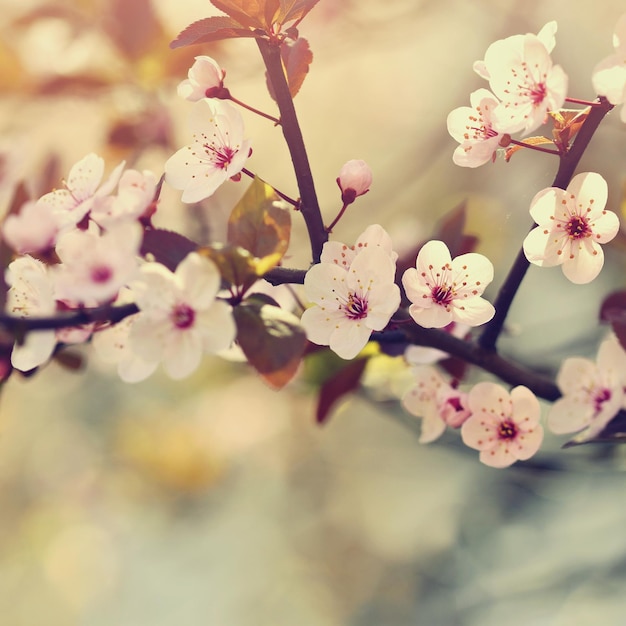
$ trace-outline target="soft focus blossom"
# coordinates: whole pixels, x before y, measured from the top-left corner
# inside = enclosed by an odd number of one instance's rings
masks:
[[[470,107],[458,107],[448,115],[447,126],[449,134],[460,144],[456,149],[453,155],[453,160],[456,165],[467,167],[477,167],[495,159],[496,152],[503,135],[494,129],[492,121],[492,115],[499,102],[491,92],[485,89],[480,89],[470,94]]]
[[[615,335],[610,335],[600,346],[595,364],[588,359],[577,357],[565,359],[559,371],[556,382],[563,395],[553,405],[548,416],[548,426],[551,431],[557,434],[578,432],[585,429],[584,438],[590,438],[599,433],[621,408],[626,408],[626,396],[623,389],[626,384],[626,355]]]
[[[56,310],[56,304],[53,287],[47,267],[39,261],[25,254],[9,264],[5,276],[6,282],[10,287],[7,294],[6,311],[11,315],[24,318],[52,316]],[[46,362],[52,354],[57,342],[54,330],[42,330],[34,332],[27,333],[22,344],[15,344],[11,357],[11,363],[17,370],[28,371]]]
[[[320,260],[323,263],[334,263],[347,270],[356,256],[362,249],[375,246],[379,247],[386,252],[395,265],[398,255],[394,252],[391,239],[387,232],[379,224],[374,224],[367,227],[363,233],[360,234],[353,246],[348,246],[340,242],[332,241],[328,241],[324,244]]]
[[[241,115],[233,105],[224,101],[203,99],[194,104],[190,119],[190,125],[193,135],[192,143],[179,150],[169,158],[165,165],[166,182],[176,189],[183,190],[182,201],[188,203],[198,202],[212,195],[222,183],[241,172],[250,153],[250,141],[244,138],[244,127]]]
[[[116,196],[109,196],[106,201],[95,206],[90,215],[91,219],[101,226],[107,228],[119,222],[136,220],[150,212],[156,191],[158,180],[155,174],[147,170],[142,172],[132,169],[128,169],[121,175]]]
[[[494,42],[487,49],[484,60],[475,63],[474,68],[480,76],[489,80],[492,93],[502,102],[493,113],[491,119],[494,128],[501,133],[513,133],[519,131],[528,133],[542,125],[546,120],[548,111],[559,110],[563,105],[567,92],[568,79],[561,67],[553,65],[550,53],[554,44],[554,35],[557,27],[555,22],[551,22],[544,27],[539,35],[530,34],[514,36]]]
[[[422,419],[420,443],[428,443],[434,441],[442,435],[447,425],[458,429],[470,415],[467,400],[467,394],[452,387],[434,367],[426,366],[413,368],[415,384],[402,398],[402,405],[411,414]]]
[[[452,260],[447,246],[441,241],[432,240],[426,243],[421,249],[417,257],[416,266],[405,271],[402,281],[407,296],[412,303],[409,308],[410,315],[418,324],[424,327],[442,328],[453,322],[458,322],[473,326],[483,324],[492,318],[495,312],[493,306],[481,297],[486,287],[493,279],[493,266],[487,258],[477,253],[469,253],[461,255]]]
[[[59,230],[58,221],[53,215],[48,205],[39,201],[29,201],[22,206],[19,213],[8,215],[2,225],[2,234],[4,239],[13,250],[20,254],[44,252],[53,248]]]
[[[74,165],[71,169],[68,177],[64,184],[65,188],[50,192],[41,197],[40,202],[48,206],[56,219],[60,228],[67,228],[78,224],[88,213],[102,202],[113,192],[121,176],[125,163],[120,163],[113,171],[105,182],[101,184],[104,173],[104,160],[95,154],[90,153]]]
[[[614,53],[597,64],[592,73],[592,80],[594,88],[598,94],[606,97],[614,105],[623,104],[621,111],[621,120],[626,123],[626,14],[623,14],[618,20],[613,37]]]
[[[528,234],[523,244],[524,251],[528,261],[541,267],[549,267],[561,265],[564,275],[571,281],[578,284],[588,283],[594,279],[602,269],[604,261],[604,253],[600,245],[612,241],[619,229],[619,220],[616,214],[605,209],[608,193],[608,186],[603,177],[596,173],[582,173],[575,176],[565,190],[553,187],[542,190],[531,201],[530,214],[538,226]]]
[[[301,322],[309,340],[319,345],[327,345],[343,359],[355,358],[369,340],[371,332],[384,329],[400,304],[400,294],[398,286],[394,284],[395,265],[388,254],[379,246],[364,247],[353,259],[348,270],[332,262],[325,262],[314,265],[306,274],[304,285],[306,297],[315,305],[304,311]]]
[[[509,393],[500,385],[489,382],[481,382],[474,386],[468,394],[468,404],[472,415],[462,424],[461,431],[463,442],[470,447],[480,451],[480,461],[487,465],[498,468],[508,467],[518,460],[527,460],[537,452],[543,440],[543,429],[539,422],[541,409],[538,400],[530,390],[523,386],[517,386]]]
[[[223,87],[223,81],[225,76],[225,72],[214,59],[208,56],[197,56],[193,64],[188,72],[188,79],[183,80],[178,86],[178,95],[183,98],[190,101],[197,101],[206,97],[211,98]]]
[[[142,238],[142,229],[138,223],[133,222],[119,225],[102,234],[95,229],[86,231],[74,230],[62,235],[57,242],[56,252],[62,264],[55,266],[54,275],[58,299],[84,303],[92,301],[99,303],[115,300],[120,290],[136,272],[138,265],[138,256]]]
[[[343,165],[336,181],[342,193],[342,202],[346,205],[353,203],[357,197],[363,195],[368,192],[372,182],[372,171],[365,161],[361,160],[350,160]]]
[[[130,286],[134,299],[140,310],[130,327],[128,340],[131,351],[141,359],[143,367],[150,363],[162,363],[167,374],[174,379],[181,379],[191,374],[200,364],[203,354],[216,353],[229,347],[235,338],[236,328],[230,305],[216,298],[221,280],[218,269],[213,262],[195,253],[189,253],[173,272],[157,262],[147,263],[141,267],[139,277]]]

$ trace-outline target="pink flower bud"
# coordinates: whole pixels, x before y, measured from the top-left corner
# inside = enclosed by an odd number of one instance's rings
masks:
[[[372,171],[365,161],[361,160],[350,160],[344,164],[340,171],[337,183],[342,192],[342,200],[345,205],[350,204],[359,196],[367,193],[372,182]]]
[[[214,59],[208,56],[197,56],[194,63],[188,72],[188,78],[180,83],[178,87],[178,95],[181,97],[190,101],[197,101],[207,97],[218,97],[223,89],[223,81],[225,76],[225,72]]]

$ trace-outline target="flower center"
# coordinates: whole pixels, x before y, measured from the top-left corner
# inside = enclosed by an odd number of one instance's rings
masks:
[[[607,388],[602,388],[597,391],[593,398],[594,404],[595,413],[597,414],[601,412],[603,407],[603,404],[611,399],[612,395],[611,390]]]
[[[218,169],[225,169],[229,166],[238,150],[226,145],[216,146],[212,144],[205,143],[203,146],[207,155],[214,166]]]
[[[91,273],[91,280],[95,283],[105,283],[109,281],[112,277],[113,273],[110,267],[106,266],[101,266],[92,268]]]
[[[175,327],[182,329],[187,329],[193,325],[195,318],[195,312],[191,307],[186,304],[177,304],[174,308],[171,314],[170,318]]]
[[[516,424],[511,420],[505,420],[501,422],[498,428],[498,436],[500,439],[511,440],[515,438],[518,432]]]
[[[355,293],[349,293],[348,300],[342,307],[347,317],[353,320],[367,318],[368,308],[368,304],[366,299]]]
[[[442,285],[436,285],[432,288],[431,295],[433,301],[440,305],[445,306],[451,303],[454,295],[451,288],[444,284]]]
[[[567,223],[565,229],[571,239],[579,239],[589,237],[592,233],[589,227],[588,221],[585,217],[578,215],[573,215]]]
[[[536,106],[542,103],[545,98],[547,93],[547,89],[545,83],[540,83],[532,86],[529,92],[529,96],[534,106]]]

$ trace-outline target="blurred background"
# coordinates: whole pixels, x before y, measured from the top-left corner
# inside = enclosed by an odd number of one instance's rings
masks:
[[[463,447],[454,433],[429,446],[418,445],[419,423],[400,411],[396,398],[410,383],[395,360],[377,360],[369,370],[366,389],[340,405],[324,428],[314,426],[315,396],[302,378],[280,393],[268,389],[244,365],[210,358],[192,378],[175,384],[159,373],[144,383],[126,386],[85,348],[86,368],[71,372],[54,362],[31,379],[13,375],[0,396],[0,621],[3,626],[500,626],[626,625],[626,458],[621,448],[597,446],[561,452],[562,439],[548,437],[543,452],[531,462],[501,471],[480,466],[476,453]],[[450,159],[455,146],[445,130],[448,111],[469,103],[469,93],[485,84],[471,70],[491,41],[514,34],[537,31],[550,19],[559,22],[554,60],[570,75],[570,96],[592,99],[591,70],[612,51],[611,37],[624,0],[473,0],[321,0],[299,29],[314,51],[314,63],[296,102],[326,222],[341,208],[335,177],[346,159],[364,158],[374,170],[373,189],[355,204],[335,230],[336,239],[350,243],[371,222],[383,224],[400,250],[430,236],[437,221],[465,199],[468,204],[468,230],[480,237],[479,249],[495,262],[497,288],[530,225],[527,207],[534,193],[551,183],[557,166],[552,156],[528,153],[475,170],[456,168]],[[109,172],[120,162],[160,174],[169,155],[187,142],[188,103],[176,97],[176,88],[197,54],[210,54],[227,70],[227,85],[238,99],[272,112],[255,43],[238,41],[171,51],[167,44],[190,22],[217,13],[207,0],[0,0],[0,210],[5,211],[16,182],[23,180],[39,195],[58,185],[73,164],[92,150],[105,158]],[[531,270],[516,301],[502,348],[526,364],[553,372],[564,355],[593,355],[602,332],[595,319],[602,294],[624,287],[622,241],[607,246],[607,264],[599,279],[587,286],[572,286],[557,270]],[[231,207],[244,191],[244,184],[227,183],[214,197],[198,206],[181,205],[177,191],[165,188],[155,223],[183,231],[203,243],[220,238]],[[620,211],[626,174],[626,128],[614,113],[603,123],[578,170],[598,170],[610,183],[610,209]],[[289,195],[298,195],[278,128],[243,112],[254,149],[248,168]],[[288,265],[305,267],[309,256],[297,215]]]

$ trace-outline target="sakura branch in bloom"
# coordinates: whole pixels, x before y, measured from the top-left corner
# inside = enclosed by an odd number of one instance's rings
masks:
[[[568,77],[551,59],[557,26],[551,21],[536,34],[519,34],[494,42],[473,68],[491,89],[477,88],[469,96],[470,106],[457,107],[447,117],[447,131],[458,143],[452,158],[456,165],[473,168],[490,163],[510,142],[558,157],[554,183],[534,196],[529,213],[538,226],[514,244],[520,249],[492,304],[482,296],[494,279],[493,263],[480,253],[481,240],[466,230],[463,207],[444,217],[430,239],[397,255],[390,234],[378,223],[367,225],[352,246],[327,238],[354,200],[370,191],[373,175],[365,160],[348,160],[337,174],[342,209],[326,228],[294,103],[313,57],[298,28],[318,0],[242,3],[219,2],[227,16],[205,18],[185,29],[173,43],[175,47],[238,37],[255,39],[267,72],[267,85],[278,110],[277,118],[237,101],[224,86],[225,70],[211,57],[197,56],[177,92],[189,102],[191,141],[164,161],[164,177],[146,170],[128,170],[121,161],[105,179],[106,162],[93,152],[76,161],[60,188],[35,198],[17,196],[2,227],[4,243],[15,253],[4,271],[7,285],[1,356],[17,371],[35,373],[68,344],[90,342],[99,358],[115,365],[122,380],[137,383],[162,367],[170,378],[181,379],[196,371],[205,355],[237,351],[269,386],[280,389],[296,376],[307,376],[300,365],[313,351],[332,375],[320,385],[318,419],[322,423],[335,400],[358,388],[365,368],[380,352],[399,357],[405,369],[421,359],[432,364],[413,367],[411,382],[396,398],[408,413],[421,420],[421,443],[437,440],[448,426],[460,430],[464,444],[480,451],[480,461],[498,469],[531,458],[544,439],[539,397],[555,403],[548,412],[548,426],[556,433],[579,433],[575,443],[617,438],[625,418],[626,291],[607,316],[616,333],[602,344],[595,363],[581,357],[568,358],[552,377],[498,353],[497,342],[529,264],[545,267],[559,265],[573,284],[594,281],[604,265],[603,246],[619,233],[619,217],[605,208],[609,188],[600,173],[574,173],[598,126],[614,106],[626,102],[626,15],[618,20],[613,54],[595,67],[591,81],[601,97],[595,101],[567,97]],[[239,180],[242,172],[254,179],[228,218],[226,239],[203,247],[182,234],[155,228],[151,219],[159,207],[162,182],[182,192],[182,203],[201,203],[229,180]],[[282,192],[244,168],[252,149],[236,104],[279,124],[290,155],[299,196]],[[304,268],[288,267],[295,242],[290,242],[292,214],[306,225],[312,263]],[[291,291],[287,306],[259,288],[261,278]],[[553,135],[518,141],[510,134],[530,132],[551,121]],[[562,110],[565,101],[589,105],[583,110]],[[479,378],[486,371],[513,389]],[[257,149],[272,159],[274,146]],[[452,258],[450,249],[470,251]],[[354,219],[369,221],[355,210]]]
[[[573,178],[566,190],[553,187],[540,191],[531,201],[530,214],[538,225],[527,236],[522,245],[528,261],[541,267],[561,266],[565,276],[574,283],[581,284],[588,283],[598,276],[604,264],[604,254],[601,245],[613,240],[619,229],[619,220],[616,214],[605,209],[608,195],[608,187],[606,181],[598,174],[590,172],[579,174]]]

